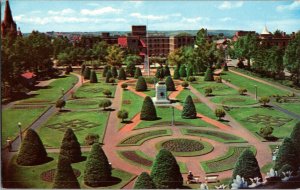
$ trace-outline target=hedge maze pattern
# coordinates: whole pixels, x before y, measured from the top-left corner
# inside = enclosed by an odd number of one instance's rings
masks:
[[[276,117],[265,115],[260,114],[256,114],[251,116],[250,116],[246,118],[246,121],[253,123],[258,123],[262,124],[266,126],[277,127],[279,127],[283,125],[292,120],[293,119],[281,117]]]
[[[67,128],[70,128],[74,130],[72,131],[80,131],[86,129],[93,128],[98,126],[98,124],[91,122],[79,119],[73,119],[75,120],[70,120],[63,123],[58,123],[45,126],[52,129],[54,129],[58,130],[62,132],[65,132]]]

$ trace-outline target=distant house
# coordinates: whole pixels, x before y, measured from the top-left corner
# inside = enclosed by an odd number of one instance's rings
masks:
[[[28,72],[26,72],[22,74],[21,75],[21,82],[24,86],[29,87],[33,87],[35,85],[37,77],[37,75],[32,72],[26,71]]]

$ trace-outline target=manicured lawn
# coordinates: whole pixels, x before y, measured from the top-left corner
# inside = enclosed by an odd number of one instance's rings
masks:
[[[172,135],[172,131],[170,130],[154,130],[156,131],[151,131],[145,132],[130,136],[121,141],[118,146],[138,146],[142,144],[146,141],[151,139],[163,136],[168,136]]]
[[[42,113],[48,109],[48,105],[43,108],[33,109],[16,109],[10,108],[3,110],[2,111],[2,146],[4,146],[7,138],[13,139],[17,136],[19,135],[19,131],[18,122],[21,122],[22,126],[21,124],[22,130],[23,130],[30,126]]]
[[[229,112],[229,114],[233,117],[245,127],[250,131],[255,134],[260,130],[260,128],[265,126],[265,124],[261,123],[264,121],[269,125],[273,124],[262,118],[260,123],[255,120],[252,120],[258,118],[258,115],[265,116],[271,116],[276,122],[277,118],[283,119],[290,120],[289,122],[281,123],[284,124],[279,127],[273,127],[274,129],[273,134],[274,136],[279,138],[283,138],[290,135],[290,133],[295,125],[296,121],[294,119],[283,113],[278,111],[271,108],[263,107],[248,108],[244,107],[245,108],[232,108]],[[277,122],[273,125],[277,124],[281,124]],[[252,115],[255,118],[251,118]]]
[[[125,151],[118,151],[118,155],[123,159],[129,162],[134,165],[150,170],[154,160],[155,159],[147,155],[141,151],[137,150],[129,151],[123,150]],[[185,163],[181,162],[178,162],[178,164],[180,168],[181,173],[188,173],[188,171]]]
[[[103,108],[99,108],[99,103],[101,98],[90,99],[86,98],[84,99],[76,99],[68,100],[66,103],[66,104],[65,108],[68,109],[81,109],[79,110],[86,109],[96,109],[98,108],[99,110]]]
[[[229,148],[228,152],[224,155],[220,157],[210,160],[202,162],[201,163],[202,168],[203,168],[206,173],[213,173],[225,171],[233,169],[236,162],[241,153],[246,149],[249,148],[254,152],[256,152],[255,148],[253,147],[229,147]]]
[[[140,112],[142,107],[143,101],[144,100],[143,98],[128,90],[123,90],[122,97],[122,104],[121,108],[128,111],[129,115],[129,120],[135,116],[136,114]]]
[[[229,79],[231,83],[239,87],[245,88],[250,92],[254,94],[255,92],[255,84],[257,87],[258,95],[259,97],[264,96],[281,95],[285,95],[289,94],[289,92],[284,90],[281,90],[265,84],[260,83],[256,81],[238,75],[231,72],[223,72],[222,78],[227,80]]]
[[[65,93],[66,92],[73,86],[73,84],[77,83],[78,79],[76,76],[71,74],[72,75],[67,75],[57,79],[54,81],[50,83],[50,85],[44,88],[40,89],[35,93],[36,95],[28,99],[21,101],[21,103],[36,103],[40,101],[45,101],[54,102],[59,98],[62,96],[62,90],[63,88]]]
[[[283,108],[299,115],[300,115],[300,103],[277,103],[277,105]]]
[[[114,96],[115,91],[116,87],[116,85],[108,84],[101,81],[102,82],[94,83],[84,83],[82,87],[81,87],[75,92],[75,96],[78,98],[105,98],[105,95],[101,92],[106,89],[110,90],[112,92],[112,96]]]
[[[52,182],[47,182],[42,180],[40,176],[42,172],[52,169],[55,169],[57,166],[57,162],[58,154],[52,153],[47,155],[55,159],[45,164],[36,166],[20,166],[15,163],[16,157],[13,158],[10,164],[10,168],[9,173],[6,180],[9,180],[11,183],[8,184],[10,188],[31,188],[48,189],[52,188]],[[104,188],[119,189],[125,185],[129,181],[134,177],[133,175],[124,171],[116,169],[113,169],[112,176],[121,179],[119,183],[111,186],[105,187],[101,187]],[[84,185],[83,178],[85,166],[85,161],[81,162],[72,164],[72,169],[78,169],[82,174],[77,178],[82,188],[88,188]],[[88,156],[88,154],[86,153],[82,155]]]
[[[218,96],[211,98],[211,101],[217,104],[221,104],[227,106],[237,106],[252,105],[258,103],[255,99],[253,99],[248,96],[235,95],[232,95],[228,96]]]
[[[195,136],[204,137],[223,143],[239,143],[248,142],[246,141],[240,137],[225,133],[216,131],[212,131],[201,129],[181,129],[182,134],[186,135]]]
[[[266,173],[271,171],[269,170],[272,168],[274,168],[274,162],[270,162],[268,163],[262,167],[261,168],[261,172],[265,174],[268,174]]]
[[[105,111],[96,112],[94,111],[73,111],[71,112],[60,112],[56,114],[47,121],[42,127],[37,130],[44,144],[51,147],[60,147],[64,132],[67,127],[69,127],[73,129],[77,137],[80,144],[84,146],[84,139],[89,133],[98,134],[101,143],[103,139],[109,112]],[[77,125],[76,122],[80,122]]]

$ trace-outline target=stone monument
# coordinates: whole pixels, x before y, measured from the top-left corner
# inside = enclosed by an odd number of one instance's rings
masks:
[[[170,104],[170,101],[167,96],[168,95],[167,93],[167,89],[166,85],[164,81],[159,81],[155,86],[156,92],[155,97],[152,98],[154,104]]]

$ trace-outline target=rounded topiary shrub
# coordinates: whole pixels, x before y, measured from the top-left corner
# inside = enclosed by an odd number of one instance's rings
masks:
[[[141,112],[140,119],[142,120],[146,120],[150,121],[152,120],[156,120],[157,118],[156,110],[154,104],[152,100],[148,95],[147,97],[145,97],[142,107]]]
[[[138,91],[146,91],[147,89],[147,84],[145,79],[143,79],[145,78],[141,76],[137,79],[139,80],[137,81],[135,90]]]
[[[181,84],[181,85],[185,90],[189,85],[189,83],[187,81],[183,81]]]
[[[183,108],[182,115],[181,115],[183,119],[195,119],[197,116],[197,114],[195,106],[191,96],[189,94],[185,100]]]
[[[142,172],[138,177],[134,184],[133,190],[134,189],[156,189],[156,187],[149,174],[145,172]]]
[[[32,129],[28,129],[23,140],[19,151],[17,157],[17,161],[16,159],[17,164],[24,166],[29,166],[38,165],[44,163],[48,161],[47,153],[43,144],[40,138],[36,132]]]
[[[97,76],[95,71],[93,71],[95,70],[91,71],[90,79],[90,83],[97,83],[98,81]]]
[[[166,87],[167,87],[167,91],[175,91],[176,90],[175,85],[172,78],[169,76],[168,76],[165,81]]]

